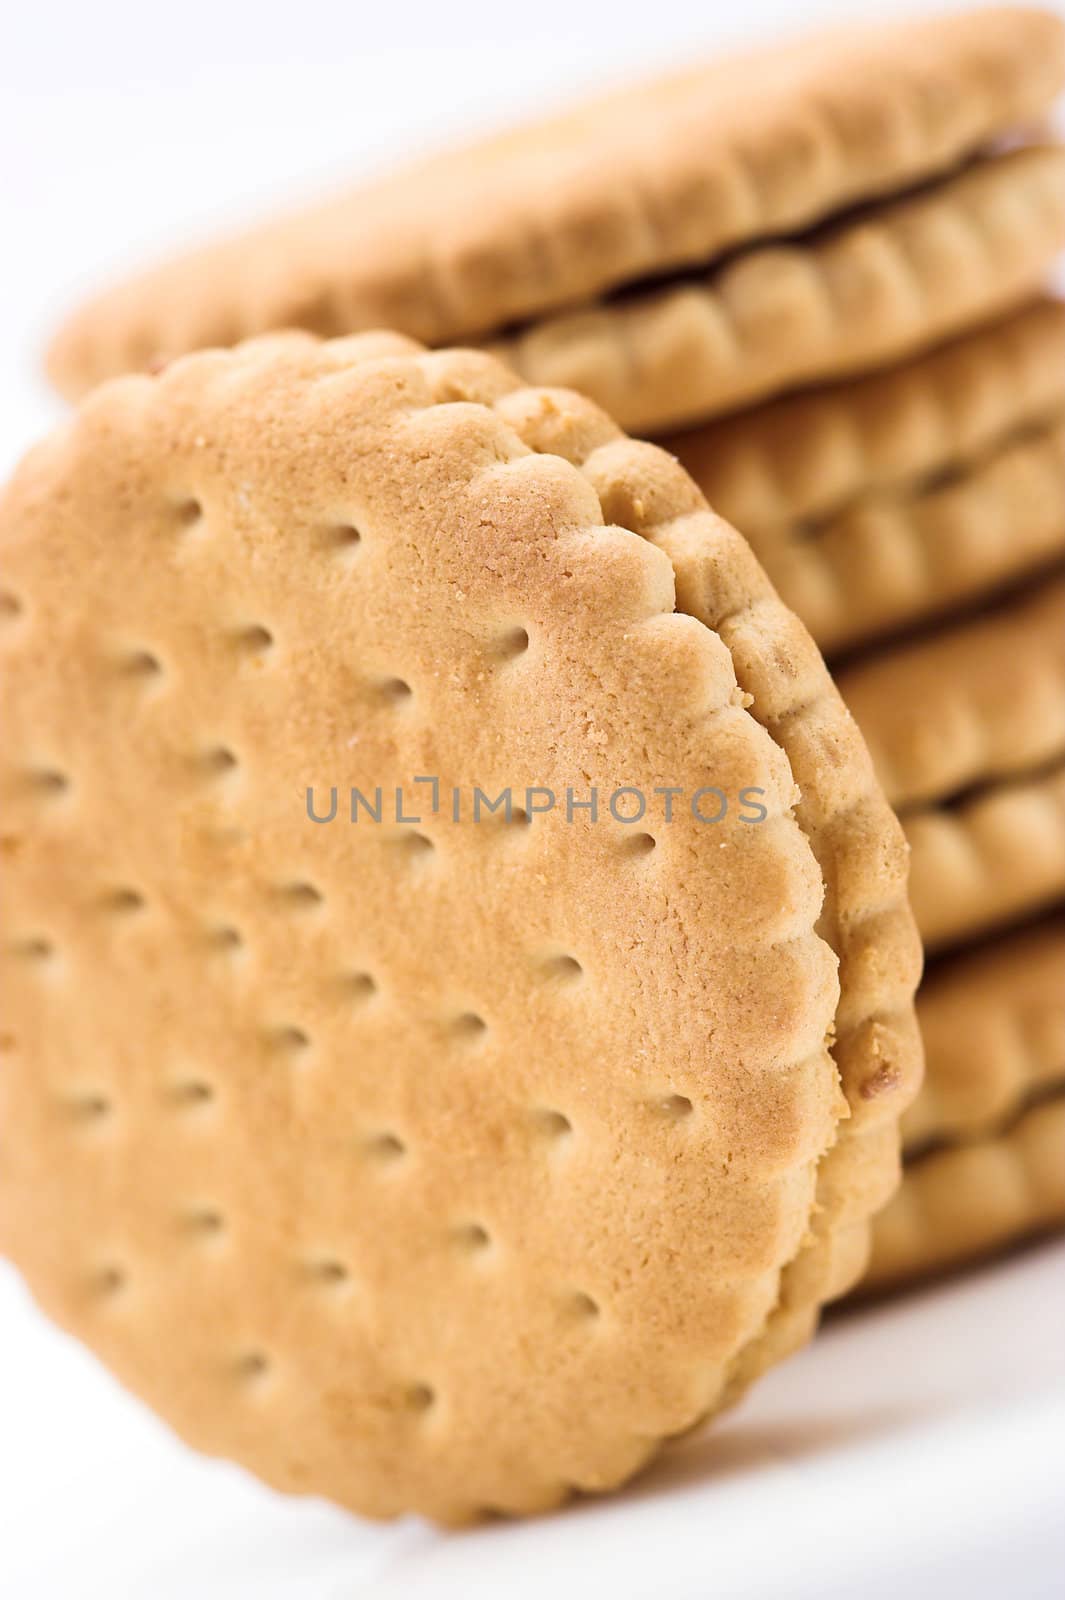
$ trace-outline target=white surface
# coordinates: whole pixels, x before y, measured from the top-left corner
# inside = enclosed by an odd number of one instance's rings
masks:
[[[1049,1248],[885,1309],[834,1322],[815,1346],[769,1378],[718,1430],[679,1447],[625,1496],[537,1522],[445,1538],[415,1523],[373,1529],[319,1506],[278,1501],[235,1470],[191,1458],[76,1348],[37,1317],[13,1275],[0,1268],[0,1595],[5,1600],[291,1600],[356,1600],[356,1596],[609,1595],[629,1600],[843,1600],[843,1596],[1038,1600],[1060,1591],[1065,1555],[1060,1500],[1065,1464],[1065,1247]],[[166,8],[135,0],[39,0],[7,11],[0,63],[0,153],[6,230],[0,261],[0,472],[61,412],[37,375],[40,346],[62,310],[108,272],[348,174],[434,137],[504,120],[562,97],[572,88],[657,61],[685,59],[718,42],[854,11],[848,0],[803,4],[750,0],[738,8],[664,0],[645,6],[540,0],[534,5],[413,3],[369,8],[356,1],[194,0]],[[900,9],[882,0],[862,12]]]
[[[369,1526],[314,1503],[279,1500],[232,1467],[192,1457],[71,1342],[37,1321],[13,1275],[0,1269],[0,1418],[0,1593],[17,1600],[185,1600],[194,1595],[239,1600],[462,1600],[600,1595],[630,1600],[947,1600],[1047,1600],[1060,1594],[1065,1555],[1061,1495],[1065,1474],[1065,1244],[1056,1243],[884,1306],[834,1317],[813,1346],[766,1378],[737,1411],[703,1434],[677,1445],[622,1495],[577,1505],[553,1517],[446,1536],[412,1520],[386,1527]]]

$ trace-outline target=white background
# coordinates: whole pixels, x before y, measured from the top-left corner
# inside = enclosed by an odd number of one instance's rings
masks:
[[[317,1505],[280,1502],[233,1469],[189,1457],[82,1353],[38,1318],[13,1275],[0,1267],[0,1594],[7,1600],[183,1600],[187,1597],[341,1600],[380,1596],[572,1595],[787,1600],[1042,1597],[1060,1593],[1065,1556],[1060,1496],[1065,1464],[1065,1249],[1050,1246],[886,1308],[834,1321],[814,1347],[773,1375],[719,1429],[680,1448],[622,1497],[541,1521],[445,1538],[414,1522],[373,1529]],[[40,347],[63,309],[110,272],[405,152],[543,107],[584,84],[695,56],[707,47],[855,11],[850,4],[712,3],[552,0],[459,4],[190,0],[164,7],[145,0],[30,0],[7,7],[0,63],[0,155],[5,239],[0,254],[0,471],[61,411],[39,377]],[[862,14],[900,9],[873,2]]]

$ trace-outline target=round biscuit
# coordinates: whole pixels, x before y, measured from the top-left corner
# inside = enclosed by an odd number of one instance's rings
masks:
[[[179,361],[160,375],[109,384],[23,463],[0,508],[4,692],[4,1068],[0,1076],[0,1241],[43,1305],[200,1449],[237,1459],[281,1490],[318,1493],[373,1516],[415,1509],[445,1521],[538,1509],[619,1482],[776,1356],[840,1283],[838,1234],[865,1228],[895,1158],[898,1116],[916,1088],[916,941],[905,899],[905,848],[856,730],[807,635],[780,604],[740,537],[713,515],[670,457],[624,439],[587,401],[525,390],[490,358],[377,335],[325,344],[293,334]],[[592,789],[761,791],[765,819],[702,821],[688,803],[632,822],[541,805],[543,792]],[[513,811],[471,818],[472,792],[511,788]],[[877,1157],[857,1182],[861,1140]]]

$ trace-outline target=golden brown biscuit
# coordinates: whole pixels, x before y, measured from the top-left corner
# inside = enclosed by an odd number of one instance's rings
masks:
[[[813,526],[874,495],[911,493],[948,473],[956,476],[1018,434],[1043,426],[1065,413],[1065,302],[1040,298],[1019,311],[899,365],[838,384],[801,392],[664,440],[665,447],[677,454],[719,514],[740,528],[767,560],[777,544],[808,536]]]
[[[838,672],[836,683],[863,733],[882,784],[896,808],[941,799],[976,784],[1017,776],[1065,758],[1065,577],[1054,575],[975,619],[954,623],[935,633],[885,649]]]
[[[752,538],[757,553],[785,601],[800,616],[826,654],[838,656],[881,637],[993,597],[1023,577],[1061,560],[1065,553],[1065,416],[1004,442],[998,449],[943,481],[933,481],[908,493],[876,494],[860,499],[820,524],[794,527],[785,537]]]
[[[910,894],[918,924],[927,951],[957,945],[968,939],[1041,910],[1065,896],[1065,765],[1059,764],[1048,773],[1002,782],[953,801],[914,810],[904,816],[904,829],[911,848]]]
[[[891,1203],[874,1221],[872,1257],[861,1291],[885,1289],[986,1256],[1029,1237],[1065,1225],[1065,1083],[1057,1096],[1024,1112],[1014,1124],[998,1136],[936,1149],[907,1165],[902,1183]]]
[[[753,247],[698,276],[541,319],[490,347],[531,383],[573,385],[589,395],[631,429],[651,433],[682,427],[803,385],[890,364],[1015,307],[1037,290],[1065,242],[1065,149],[1048,144],[989,157],[910,196],[888,200],[809,236]]]
[[[290,325],[330,335],[390,324],[437,345],[498,331],[665,273],[702,267],[743,245],[807,229],[835,212],[943,174],[999,136],[1041,120],[1065,80],[1065,28],[1049,11],[996,6],[951,16],[841,28],[623,88],[554,118],[435,158],[167,265],[107,292],[72,319],[53,346],[49,367],[62,390],[77,394],[101,378],[183,352]],[[971,228],[964,210],[943,217],[936,233],[913,238],[919,252],[934,248],[935,261],[903,271],[907,240],[896,241],[887,279],[866,256],[886,248],[881,235],[849,251],[846,266],[891,314],[895,349],[904,341],[901,297],[922,287],[917,319],[944,322],[944,305],[929,301],[929,282],[948,272],[961,309],[977,276],[990,313],[993,278],[1002,278],[1001,305],[1021,262],[1032,283],[1055,198],[1045,191],[998,204],[987,225],[1017,234],[1013,251],[1002,236],[986,241],[991,253],[946,236]],[[686,294],[654,330],[654,339],[679,344],[696,366],[726,349],[730,335],[707,299],[688,309]],[[610,392],[633,423],[662,425],[693,410],[642,404],[627,368]],[[823,281],[808,285],[786,270],[782,285],[799,320],[824,314]],[[755,268],[761,313],[777,303],[777,257]],[[590,374],[578,349],[566,381]],[[770,303],[762,293],[766,271],[775,279]],[[606,342],[621,335],[606,318]],[[750,368],[765,373],[765,350]]]
[[[903,1117],[904,1146],[912,1153],[934,1141],[988,1136],[1002,1126],[1029,1096],[1056,1081],[1065,1081],[1065,921],[1057,914],[1050,920],[994,939],[989,943],[935,963],[924,979],[918,998],[918,1017],[926,1050],[926,1074],[921,1090]]]
[[[743,540],[715,516],[671,457],[628,440],[583,399],[527,391],[485,355],[434,354],[385,334],[324,345],[295,334],[176,363],[162,377],[108,384],[23,464],[0,509],[5,729],[4,1017],[0,1239],[44,1306],[201,1449],[235,1457],[281,1489],[320,1493],[377,1516],[412,1508],[452,1521],[491,1507],[524,1512],[624,1480],[669,1436],[716,1408],[793,1341],[858,1268],[869,1214],[895,1182],[898,1115],[917,1087],[916,936],[905,899],[905,848],[859,736],[806,632],[781,605]],[[634,825],[585,810],[591,794],[638,786],[649,812]],[[474,786],[495,800],[509,785],[525,814],[471,814]],[[744,821],[739,789],[760,789],[765,819]],[[580,810],[545,807],[572,786]]]

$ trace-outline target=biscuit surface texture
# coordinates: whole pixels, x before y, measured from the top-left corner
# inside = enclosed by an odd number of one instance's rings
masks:
[[[331,336],[389,324],[436,345],[488,333],[655,275],[705,263],[750,241],[807,228],[834,211],[941,174],[1002,133],[1041,118],[1065,80],[1065,29],[1050,13],[1011,6],[890,25],[844,28],[623,89],[555,118],[434,159],[151,272],[100,297],[70,322],[51,351],[51,372],[66,393],[80,392],[101,378],[196,348],[292,325]]]
[[[0,1076],[0,1241],[44,1306],[201,1449],[237,1458],[280,1489],[320,1493],[375,1516],[413,1509],[453,1522],[488,1508],[526,1512],[617,1483],[803,1336],[821,1303],[860,1271],[870,1215],[895,1182],[898,1115],[917,1089],[916,938],[905,900],[905,847],[857,732],[806,633],[777,599],[747,548],[667,455],[629,442],[586,401],[530,392],[485,355],[431,354],[387,334],[325,344],[294,334],[176,363],[160,377],[109,384],[21,466],[0,510],[5,728],[4,1071]],[[628,823],[587,812],[470,816],[472,786],[534,812],[536,791],[762,789],[766,820],[701,823],[689,808]],[[351,786],[384,812],[347,820]]]

